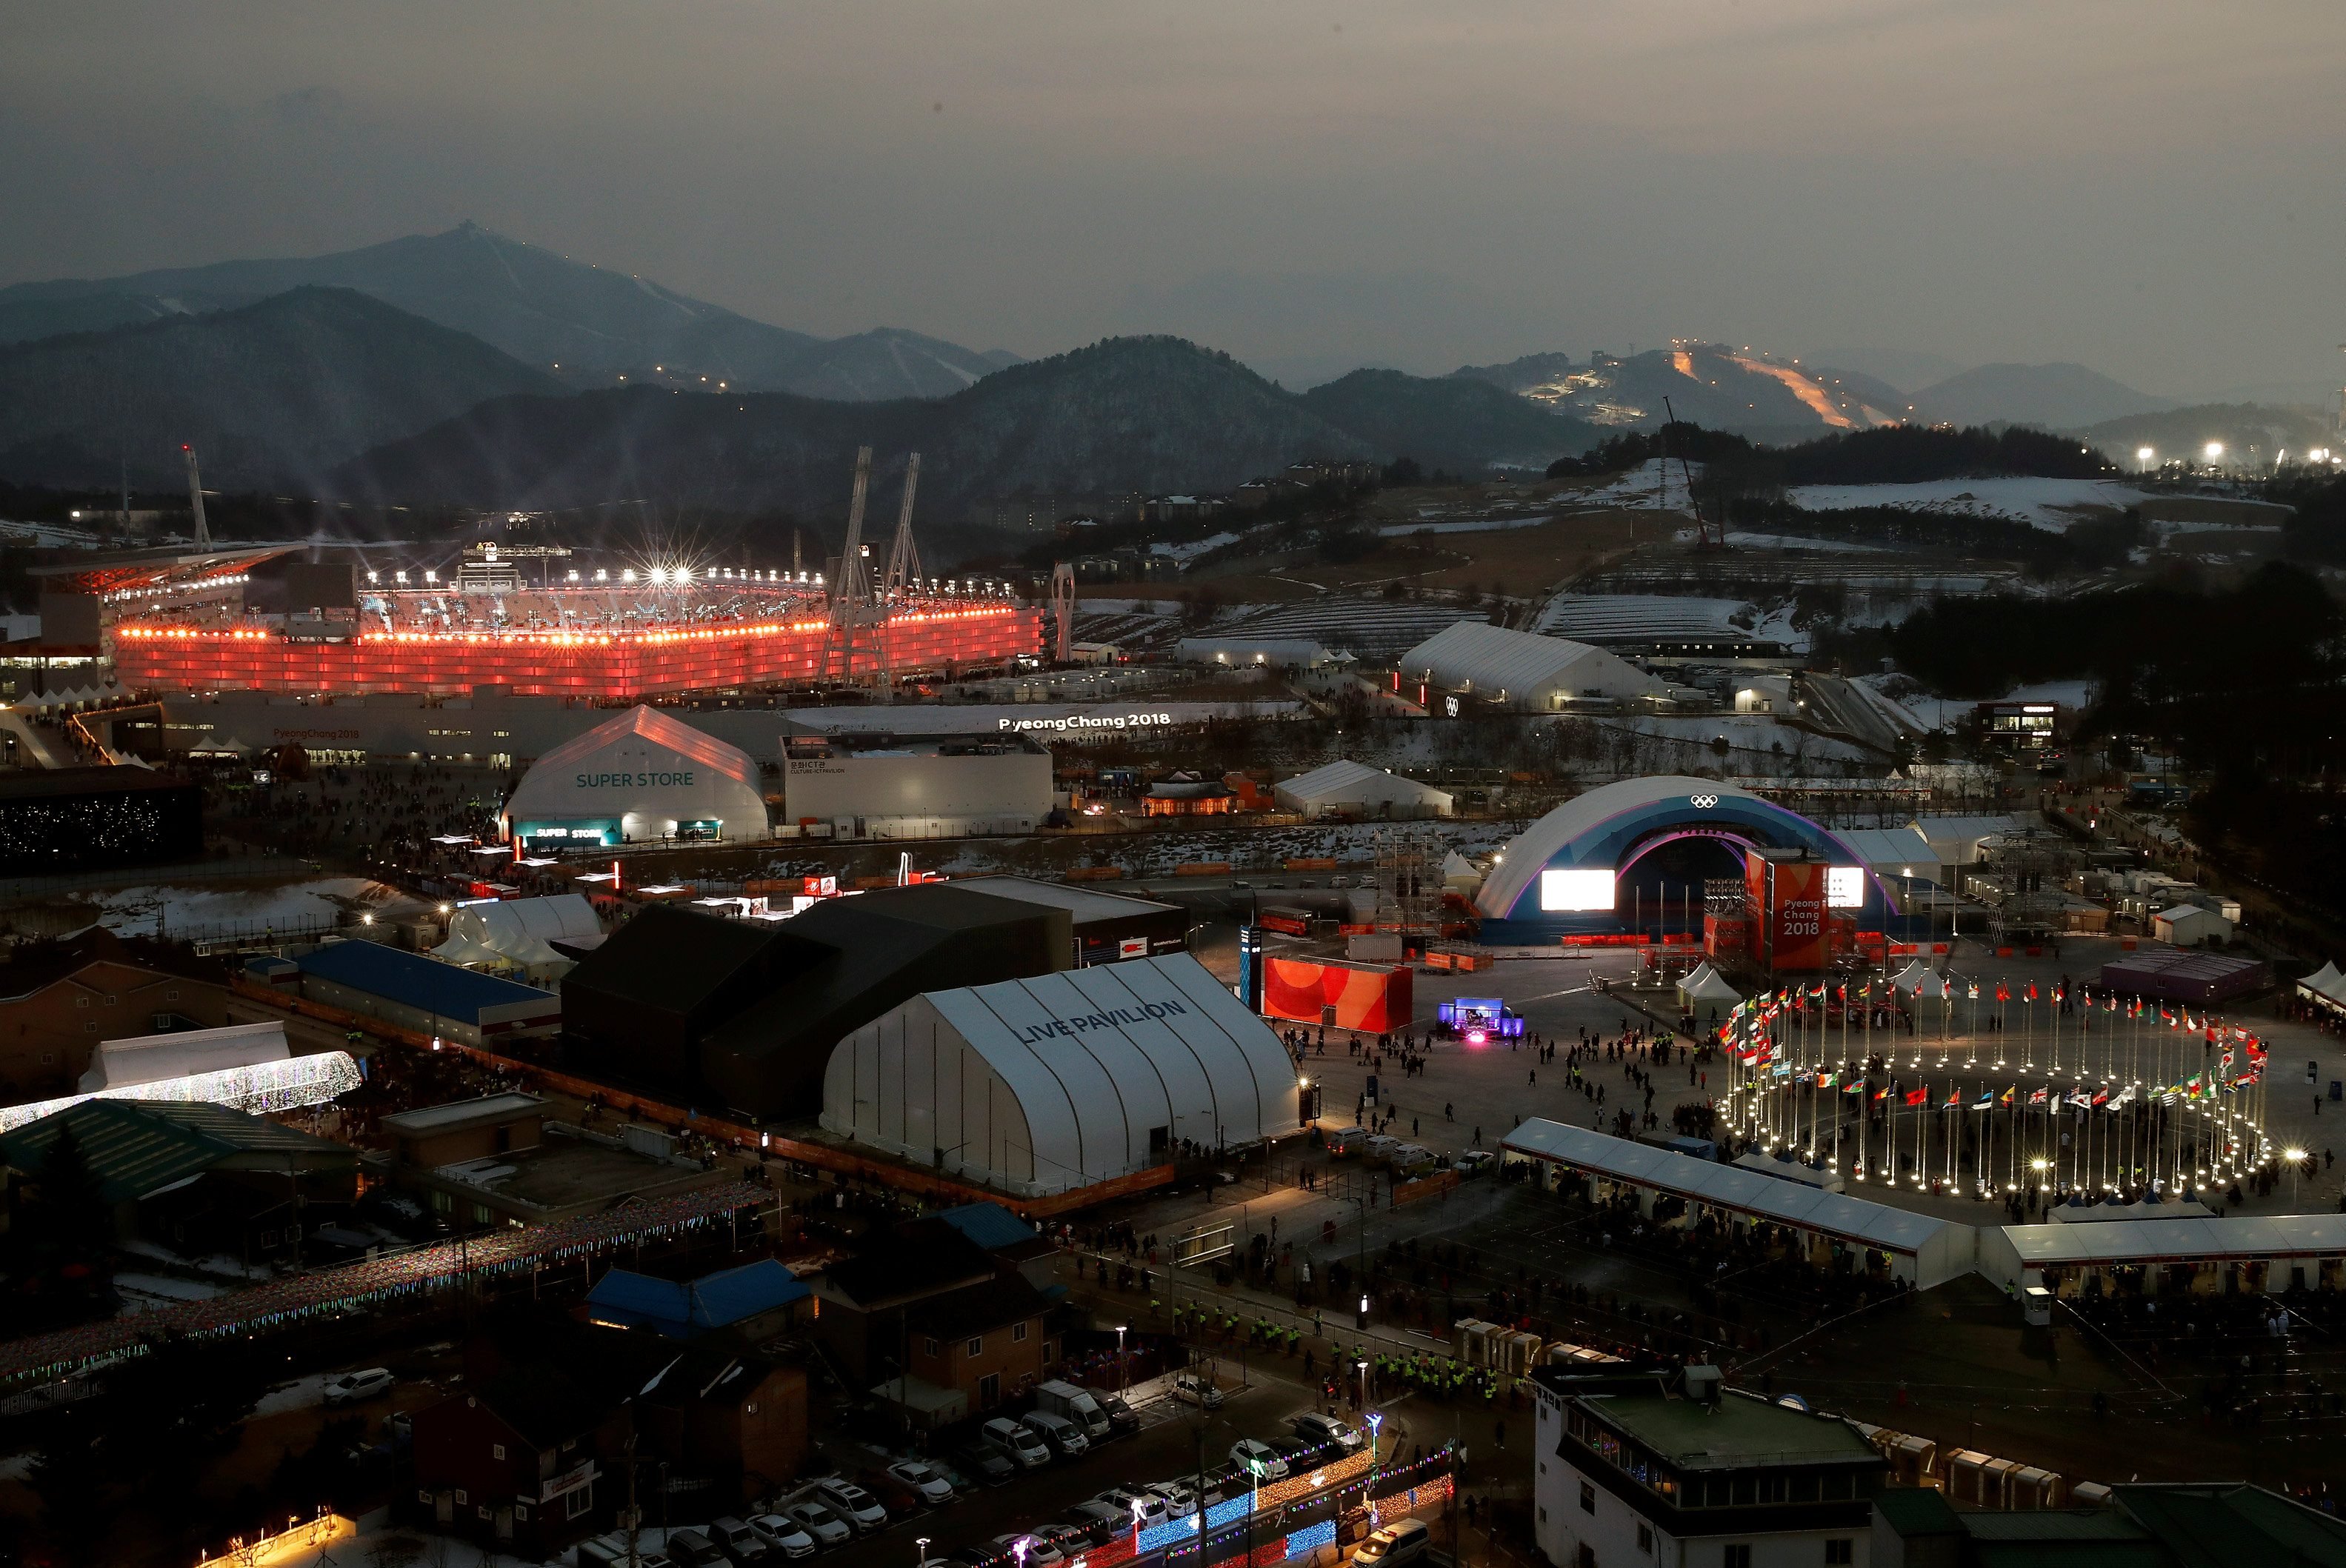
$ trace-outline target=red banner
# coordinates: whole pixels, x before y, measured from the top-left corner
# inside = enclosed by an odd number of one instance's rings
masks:
[[[1315,1025],[1328,1021],[1333,1027],[1378,1033],[1400,1030],[1413,1018],[1413,971],[1407,967],[1387,967],[1269,957],[1264,962],[1263,1011],[1266,1016]],[[1332,1019],[1322,1010],[1333,1008]]]

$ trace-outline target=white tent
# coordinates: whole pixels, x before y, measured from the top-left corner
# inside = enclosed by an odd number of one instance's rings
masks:
[[[918,996],[851,1034],[833,1050],[825,1073],[821,1125],[842,1137],[1025,1196],[1078,1188],[1167,1163],[1184,1141],[1209,1147],[1247,1145],[1299,1130],[1299,1092],[1293,1065],[1272,1031],[1186,952]]]
[[[1588,700],[1634,700],[1666,696],[1667,686],[1608,651],[1586,644],[1462,620],[1410,649],[1397,662],[1405,683],[1419,682],[1522,709],[1554,710]]]
[[[2346,974],[2341,974],[2335,963],[2326,962],[2320,970],[2301,978],[2296,983],[2299,991],[2334,1008],[2346,1006]]]
[[[125,1089],[194,1075],[287,1060],[291,1054],[282,1022],[273,1021],[119,1039],[102,1043],[76,1087],[85,1095]]]
[[[1917,956],[1891,979],[1890,984],[1899,993],[1908,996],[1915,995],[1919,988],[1925,993],[1936,993],[1941,982],[1941,975],[1924,960]]]
[[[1275,785],[1273,797],[1281,808],[1311,818],[1329,816],[1392,819],[1446,817],[1453,814],[1454,803],[1451,794],[1392,772],[1352,760],[1338,760]]]
[[[770,837],[758,767],[744,752],[650,707],[640,706],[543,754],[523,779],[504,809],[504,825],[508,834],[529,843],[601,845],[693,834],[740,841]]]
[[[458,907],[449,920],[447,940],[433,951],[435,957],[464,965],[512,965],[533,971],[575,962],[549,944],[554,940],[582,948],[598,945],[604,937],[600,922],[589,901],[576,892],[545,897],[472,903]]]
[[[1711,964],[1706,962],[1681,978],[1677,987],[1681,1007],[1689,1012],[1707,1004],[1734,1005],[1743,1000],[1741,993]]]

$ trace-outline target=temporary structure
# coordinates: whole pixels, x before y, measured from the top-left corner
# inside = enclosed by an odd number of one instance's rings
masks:
[[[1918,956],[1892,977],[1890,983],[1899,993],[1910,996],[1916,994],[1918,991],[1935,992],[1943,977],[1925,961]]]
[[[83,1095],[122,1090],[187,1076],[286,1060],[291,1055],[282,1022],[273,1021],[118,1039],[102,1043],[76,1086]]]
[[[1735,1005],[1743,1000],[1741,993],[1713,966],[1706,962],[1681,978],[1677,984],[1681,1007],[1691,1012],[1707,1005]]]
[[[758,767],[742,750],[648,706],[639,706],[543,754],[518,784],[503,814],[507,833],[523,842],[607,846],[625,841],[684,837],[760,840],[771,836]]]
[[[579,950],[599,944],[605,935],[590,901],[580,894],[567,893],[546,897],[472,903],[458,907],[450,917],[447,940],[433,951],[435,957],[466,966],[510,966],[536,972],[559,967],[566,970],[576,960],[550,945],[554,941]]]
[[[853,1033],[831,1054],[823,1083],[821,1125],[831,1133],[1025,1196],[1083,1187],[1169,1162],[1183,1143],[1211,1148],[1250,1145],[1300,1128],[1300,1095],[1293,1065],[1272,1031],[1188,953],[1081,968],[1005,983],[922,994]]]
[[[1381,769],[1351,760],[1338,760],[1275,785],[1274,796],[1280,808],[1311,818],[1329,817],[1412,819],[1450,816],[1454,809],[1454,798],[1444,791]]]

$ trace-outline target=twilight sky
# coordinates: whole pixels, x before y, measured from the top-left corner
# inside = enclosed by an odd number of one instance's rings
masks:
[[[348,248],[465,219],[803,330],[835,335],[884,323],[1036,356],[1120,331],[1178,331],[1300,383],[1366,361],[1425,372],[1545,350],[1628,350],[1689,334],[1836,361],[1906,382],[1989,360],[2078,360],[2148,392],[2200,399],[2242,389],[2310,398],[2346,374],[2345,7],[2329,0],[2237,4],[2035,0],[1452,0],[1451,4],[1234,0],[401,0],[395,5],[83,0],[12,7],[0,62],[0,282]]]

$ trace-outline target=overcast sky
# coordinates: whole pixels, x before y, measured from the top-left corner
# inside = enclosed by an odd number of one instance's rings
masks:
[[[13,5],[0,57],[0,282],[345,248],[471,219],[799,329],[835,335],[885,323],[1035,356],[1121,331],[1179,331],[1300,382],[1364,361],[1426,372],[1545,350],[1620,351],[1688,334],[1792,353],[1867,352],[1882,365],[2079,360],[2150,392],[2201,398],[2240,387],[2337,384],[2346,340],[2346,6],[2331,0],[2253,5],[1844,0],[1239,3],[538,0]]]

